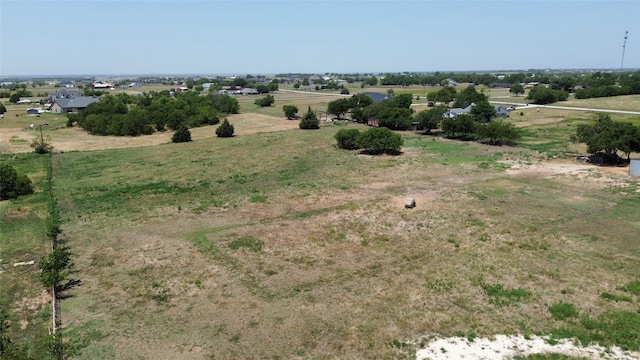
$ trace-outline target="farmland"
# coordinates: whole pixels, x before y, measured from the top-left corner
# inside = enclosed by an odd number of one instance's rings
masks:
[[[585,148],[568,140],[577,125],[593,118],[590,113],[553,109],[525,109],[509,118],[526,133],[517,147],[495,147],[402,131],[404,150],[399,156],[372,156],[336,149],[333,135],[344,127],[365,129],[361,124],[329,123],[314,131],[304,131],[283,116],[282,105],[293,104],[302,109],[323,110],[336,97],[280,91],[273,107],[262,108],[241,99],[240,114],[227,116],[236,129],[235,138],[216,139],[214,126],[192,129],[193,143],[172,144],[168,132],[133,138],[96,137],[65,125],[66,117],[43,114],[49,125],[44,130],[57,152],[52,158],[54,189],[61,212],[63,235],[74,254],[75,270],[82,283],[61,305],[64,334],[91,339],[80,358],[92,359],[159,358],[187,359],[280,358],[409,358],[432,338],[463,334],[491,337],[497,334],[546,334],[572,324],[555,318],[548,307],[558,303],[573,303],[581,314],[593,319],[610,314],[637,313],[640,297],[629,285],[640,280],[638,232],[640,228],[640,188],[637,178],[628,177],[625,168],[597,168],[570,160]],[[13,117],[12,108],[1,128],[2,158],[30,175],[38,191],[34,196],[2,204],[2,290],[22,324],[16,331],[25,337],[46,327],[48,299],[38,286],[37,269],[7,265],[47,252],[47,244],[39,240],[44,229],[38,221],[46,210],[43,157],[27,154],[34,132],[27,129],[33,118]],[[624,108],[628,106],[602,99],[570,100],[573,107]],[[404,209],[404,199],[416,198],[417,208]],[[616,114],[614,118],[638,122],[638,117]],[[624,104],[637,104],[638,96],[628,96]],[[605,345],[620,345],[614,336]],[[508,96],[492,89],[491,96]],[[415,87],[416,95],[426,89]]]

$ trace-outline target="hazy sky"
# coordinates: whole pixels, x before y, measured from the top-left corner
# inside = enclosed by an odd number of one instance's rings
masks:
[[[640,0],[618,1],[545,1],[523,0],[495,1],[152,1],[60,1],[0,0],[0,76],[29,75],[154,74],[267,74],[290,73],[504,70],[559,68],[620,68],[625,31],[629,31],[624,60],[624,68],[640,68]]]

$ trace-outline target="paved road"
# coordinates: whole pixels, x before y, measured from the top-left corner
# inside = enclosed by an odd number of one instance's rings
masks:
[[[545,108],[565,110],[569,110],[586,111],[593,112],[614,113],[623,114],[640,115],[640,111],[611,110],[607,109],[586,108],[576,107],[561,106],[547,105],[525,104],[509,102],[493,101],[489,102],[493,104],[508,105],[516,105],[516,110],[520,109],[533,108],[539,107],[540,108]]]

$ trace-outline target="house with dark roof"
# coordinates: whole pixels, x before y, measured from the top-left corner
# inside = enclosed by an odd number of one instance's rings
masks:
[[[465,108],[452,108],[443,114],[443,117],[454,118],[462,114],[469,114],[472,108],[477,104],[472,103]],[[509,117],[509,110],[501,106],[497,105],[493,105],[495,112],[495,117]]]
[[[81,97],[83,93],[79,90],[75,90],[64,88],[62,88],[60,89],[54,93],[49,93],[46,99],[44,100],[47,102],[52,102],[54,99],[59,98],[74,98]]]
[[[368,96],[372,98],[374,102],[375,104],[384,100],[390,99],[394,96],[392,95],[384,94],[373,92],[362,92],[364,93],[360,93]]]
[[[55,113],[72,113],[77,112],[85,108],[91,104],[99,101],[99,98],[95,97],[86,97],[83,96],[75,98],[67,98],[61,99],[55,98],[53,104],[49,107],[49,111]]]

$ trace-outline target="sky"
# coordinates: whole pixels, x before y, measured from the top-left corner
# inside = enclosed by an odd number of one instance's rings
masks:
[[[548,69],[621,69],[640,69],[640,0],[616,1],[547,1],[525,0],[483,1],[303,1],[243,1],[162,1],[156,0],[62,1],[0,0],[0,77],[39,75],[134,75],[170,74],[229,75],[295,73],[347,73],[428,72]],[[622,59],[625,30],[629,33]]]

